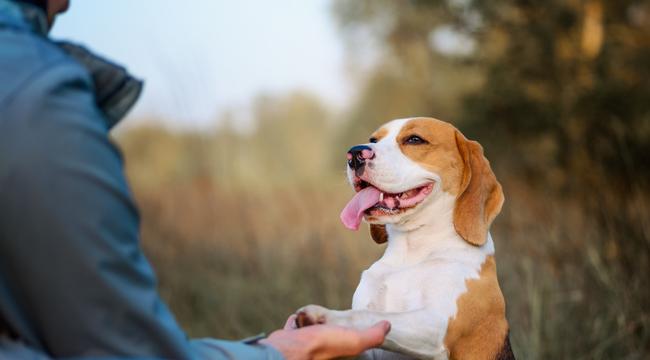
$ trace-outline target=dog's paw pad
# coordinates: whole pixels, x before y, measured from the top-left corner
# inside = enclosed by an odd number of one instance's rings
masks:
[[[297,314],[295,322],[297,327],[300,328],[312,325],[316,324],[315,323],[313,319],[311,319],[307,313],[303,311],[301,311],[297,313]]]
[[[295,324],[299,328],[318,324],[322,324],[326,323],[326,318],[323,310],[325,309],[318,306],[307,306],[299,310],[296,314]]]

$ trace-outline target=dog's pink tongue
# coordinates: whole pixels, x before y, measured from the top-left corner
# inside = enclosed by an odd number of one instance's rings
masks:
[[[344,225],[351,230],[358,230],[360,224],[363,216],[364,211],[370,208],[379,202],[379,198],[381,193],[376,187],[368,186],[355,194],[355,196],[350,200],[341,213],[340,218]]]

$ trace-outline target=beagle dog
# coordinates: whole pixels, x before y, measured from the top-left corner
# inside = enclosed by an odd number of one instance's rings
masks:
[[[392,326],[381,348],[365,352],[364,357],[376,359],[514,359],[510,346],[504,299],[497,280],[493,241],[489,232],[490,225],[501,209],[504,199],[502,190],[479,143],[467,139],[451,124],[431,118],[395,119],[381,127],[371,135],[369,143],[352,147],[347,154],[348,161],[347,176],[356,193],[341,214],[341,220],[348,229],[357,230],[363,218],[370,224],[371,237],[378,243],[388,243],[384,255],[362,273],[360,282],[354,294],[351,310],[337,311],[314,305],[305,306],[297,312],[297,327],[324,323],[364,329],[381,320],[389,320]]]

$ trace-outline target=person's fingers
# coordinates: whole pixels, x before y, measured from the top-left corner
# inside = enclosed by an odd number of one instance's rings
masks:
[[[384,341],[385,336],[390,332],[391,324],[387,321],[380,321],[371,327],[364,330],[359,330],[360,346],[364,349],[366,349],[380,346]]]
[[[387,321],[381,321],[366,329],[360,330],[330,325],[314,325],[299,329],[294,328],[296,316],[292,315],[287,320],[284,330],[275,331],[261,342],[277,348],[287,358],[331,359],[336,357],[356,355],[368,349],[380,346],[390,330],[391,324]]]
[[[361,330],[324,325],[315,325],[306,329],[312,328],[315,331],[321,330],[321,340],[316,342],[321,344],[317,349],[313,357],[315,359],[326,359],[344,356],[352,356],[374,347],[379,347],[383,342],[387,333],[391,330],[389,321],[380,321],[371,327]]]
[[[297,328],[296,323],[296,317],[298,317],[294,314],[292,314],[287,320],[285,324],[283,329],[286,330],[292,330]]]

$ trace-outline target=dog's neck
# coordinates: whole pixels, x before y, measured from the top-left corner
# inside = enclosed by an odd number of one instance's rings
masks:
[[[453,219],[455,196],[442,191],[436,191],[422,210],[401,222],[394,224],[387,224],[388,242],[386,250],[382,258],[383,263],[396,266],[416,264],[426,259],[441,258],[452,258],[461,253],[473,252],[477,251],[493,253],[492,242],[488,235],[488,240],[484,246],[478,247],[472,245],[463,240],[457,233],[454,227]]]

